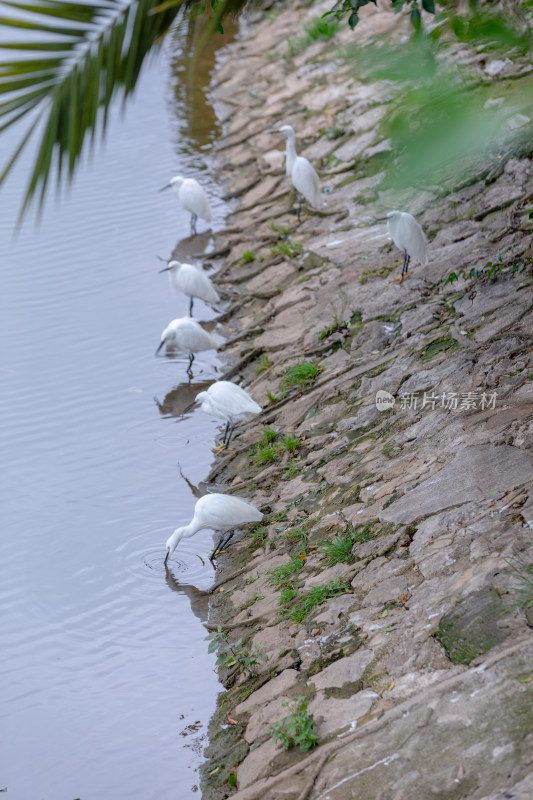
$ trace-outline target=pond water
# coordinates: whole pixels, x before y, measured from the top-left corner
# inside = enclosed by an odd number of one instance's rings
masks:
[[[188,300],[171,294],[166,275],[157,274],[174,248],[194,254],[210,243],[207,235],[188,241],[189,219],[171,192],[157,193],[173,174],[196,175],[208,191],[214,212],[213,229],[223,226],[224,206],[206,161],[218,130],[202,90],[214,61],[210,48],[192,72],[190,36],[178,29],[168,37],[161,53],[145,67],[138,87],[124,114],[115,108],[104,147],[85,159],[70,192],[57,203],[52,192],[38,227],[29,215],[16,239],[12,234],[32,158],[27,155],[0,195],[1,326],[2,484],[3,529],[0,544],[1,649],[0,786],[12,800],[160,800],[196,797],[203,739],[219,687],[204,637],[205,601],[199,593],[213,582],[213,569],[208,559],[213,539],[208,531],[182,542],[164,571],[165,541],[174,528],[190,520],[196,500],[186,479],[196,485],[209,471],[217,424],[199,411],[182,419],[179,412],[221,369],[213,351],[197,355],[191,385],[185,373],[187,358],[154,357],[161,332],[172,318],[187,314]],[[211,321],[216,313],[196,300],[195,317]],[[16,134],[2,136],[2,162],[12,149]],[[206,232],[209,225],[199,220],[198,231]]]

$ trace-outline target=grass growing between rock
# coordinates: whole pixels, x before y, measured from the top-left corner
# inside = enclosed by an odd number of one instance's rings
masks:
[[[271,734],[274,741],[280,741],[283,747],[287,750],[298,746],[302,752],[306,752],[316,746],[318,740],[318,736],[313,718],[309,714],[307,710],[307,703],[306,698],[302,696],[286,702],[283,706],[290,706],[292,711],[286,718],[276,723],[271,729]]]
[[[309,361],[303,361],[292,366],[285,370],[279,385],[282,395],[285,396],[293,389],[303,389],[312,384],[321,371],[320,367],[316,363]]]
[[[296,56],[316,41],[327,41],[334,37],[339,29],[339,23],[335,20],[330,21],[326,20],[322,17],[314,17],[305,25],[305,34],[295,39],[289,40],[289,48],[291,56]]]
[[[269,358],[267,354],[263,353],[257,361],[256,366],[256,375],[258,376],[271,367],[273,363]]]
[[[263,525],[259,523],[253,523],[248,529],[246,534],[251,540],[252,546],[256,548],[261,546],[265,542],[268,537],[268,532],[267,528]]]
[[[279,588],[284,584],[298,571],[302,568],[304,562],[298,557],[292,557],[290,561],[285,564],[280,565],[269,572],[267,579],[270,585]]]
[[[302,594],[296,593],[292,607],[282,612],[282,618],[301,623],[315,608],[323,603],[328,599],[347,592],[347,587],[341,580],[336,580],[324,585],[314,586],[309,590]]]

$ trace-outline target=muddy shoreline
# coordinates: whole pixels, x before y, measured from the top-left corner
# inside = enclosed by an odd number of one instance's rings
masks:
[[[221,668],[222,692],[212,721],[202,780],[203,798],[380,798],[498,798],[504,790],[524,798],[532,795],[531,613],[517,602],[520,571],[533,562],[533,465],[532,252],[527,203],[533,192],[532,156],[522,150],[457,177],[457,185],[407,192],[400,199],[381,189],[380,155],[388,145],[378,127],[394,94],[390,87],[358,81],[325,41],[290,54],[285,33],[322,9],[293,4],[278,14],[255,15],[243,36],[220,54],[211,92],[224,132],[214,153],[216,167],[234,210],[214,243],[218,285],[231,297],[224,323],[227,333],[228,377],[246,387],[264,410],[259,418],[241,426],[230,453],[218,458],[206,482],[251,499],[265,514],[264,522],[242,536],[220,561],[210,603],[210,630],[220,627],[230,646],[264,656],[249,670]],[[283,167],[283,140],[267,131],[278,121],[294,125],[299,151],[317,165],[324,189],[324,208],[298,222]],[[416,215],[429,237],[430,264],[413,267],[402,286],[392,280],[401,263],[382,226],[367,227],[364,220],[397,206]],[[307,754],[272,741],[272,726],[286,717],[295,697],[304,697],[318,730],[318,746]],[[366,8],[357,35],[362,44],[375,34],[405,34],[396,16]],[[499,258],[524,268],[504,270],[489,280],[442,283],[452,270],[478,268]],[[394,407],[380,412],[374,398],[380,389],[394,395]],[[348,30],[337,33],[336,45],[345,44],[352,35]]]

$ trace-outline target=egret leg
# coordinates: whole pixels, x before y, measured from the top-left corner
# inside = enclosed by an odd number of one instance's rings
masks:
[[[189,311],[189,316],[192,317],[193,303],[194,298],[191,296],[190,300]]]
[[[298,198],[298,211],[297,213],[298,217],[298,221],[300,221],[301,217],[302,201],[302,197],[301,193],[297,192]]]
[[[225,449],[227,450],[229,446],[233,433],[235,427],[236,426],[232,424],[229,433],[229,435],[226,442],[225,443]]]
[[[220,548],[221,545],[224,540],[224,534],[221,534],[220,537],[219,541],[217,545],[214,549],[210,557],[211,562],[215,557]]]
[[[191,217],[191,234],[196,234],[197,230],[196,228],[197,216],[196,214],[192,214]]]
[[[223,439],[223,443],[225,446],[226,442],[226,438],[229,430],[230,425],[229,420],[226,424],[226,426]]]
[[[195,354],[191,353],[189,355],[189,362],[187,370],[187,372],[191,372],[191,370],[192,364],[195,358]]]
[[[234,534],[234,530],[230,530],[229,533],[228,537],[224,540],[223,544],[218,546],[215,552],[219,553],[226,549],[228,545]]]
[[[403,280],[406,274],[407,274],[410,257],[405,249],[404,254],[404,259],[401,276],[400,278],[400,282],[401,284]]]

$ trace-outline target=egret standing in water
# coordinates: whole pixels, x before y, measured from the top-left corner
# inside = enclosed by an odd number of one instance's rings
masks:
[[[167,553],[164,561],[165,565],[181,540],[192,536],[199,531],[205,529],[210,529],[220,534],[220,539],[211,556],[211,560],[227,546],[234,533],[234,528],[243,524],[261,521],[263,514],[255,506],[240,498],[218,493],[204,495],[196,502],[193,518],[189,524],[176,529],[166,542]],[[230,534],[224,539],[226,533]]]
[[[186,407],[185,412],[196,404],[200,404],[203,411],[226,421],[226,426],[221,449],[228,449],[236,423],[250,414],[256,414],[261,412],[261,408],[244,389],[229,381],[220,380],[214,383],[205,391],[200,392],[193,403]]]
[[[192,317],[193,302],[195,297],[203,300],[210,305],[219,302],[220,298],[209,278],[193,265],[176,261],[171,261],[160,273],[169,271],[169,281],[172,289],[177,293],[182,293],[190,298],[189,313]]]
[[[402,272],[399,281],[401,284],[407,274],[410,259],[415,258],[423,265],[427,264],[428,259],[427,250],[427,239],[420,225],[412,215],[406,212],[394,210],[381,220],[386,219],[388,233],[397,247],[403,251],[404,257]]]
[[[194,178],[185,178],[181,176],[174,176],[166,186],[162,187],[161,191],[171,187],[183,208],[191,213],[191,234],[196,234],[196,224],[198,216],[210,223],[212,219],[212,215],[208,197],[201,185]]]
[[[295,133],[292,127],[288,125],[283,125],[278,130],[287,136],[286,157],[286,173],[291,179],[293,185],[297,190],[299,202],[298,209],[298,219],[300,219],[302,202],[302,195],[306,202],[318,208],[321,204],[321,193],[320,180],[316,172],[311,164],[305,157],[297,155],[295,145]]]
[[[167,350],[175,350],[185,353],[189,355],[189,363],[187,371],[190,372],[196,353],[202,351],[218,348],[218,344],[212,335],[207,332],[194,320],[187,317],[172,320],[164,331],[162,332],[160,344],[156,352],[158,354],[162,347],[166,345]]]

